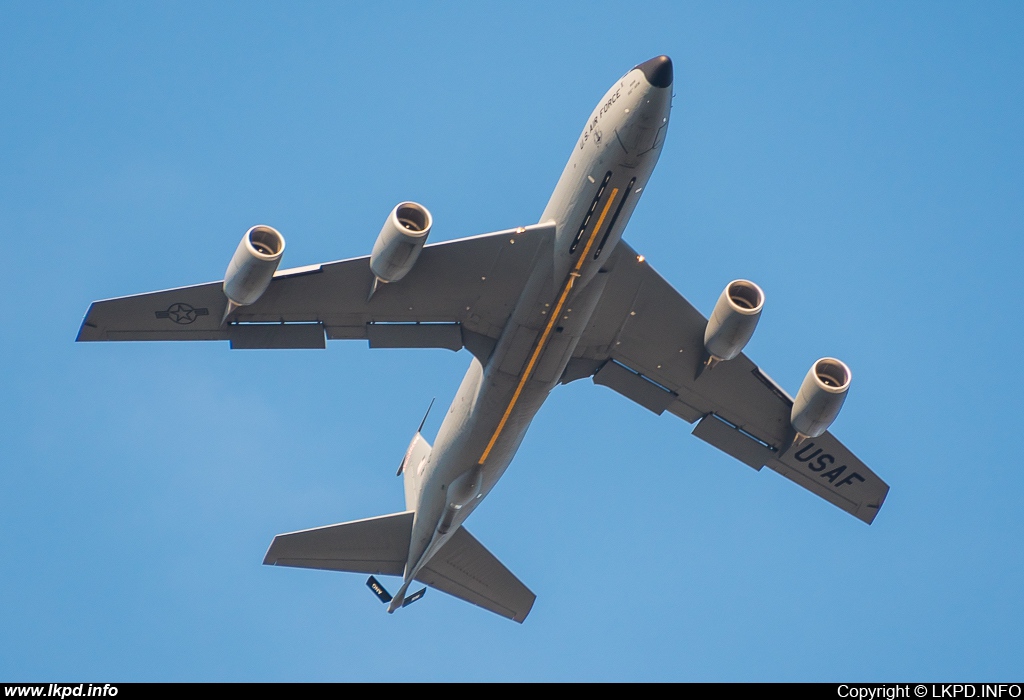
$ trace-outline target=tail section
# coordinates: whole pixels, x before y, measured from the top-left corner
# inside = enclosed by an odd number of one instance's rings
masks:
[[[390,604],[389,611],[409,605],[422,597],[425,589],[405,597],[409,582],[405,582],[395,600],[372,575],[403,575],[409,548],[414,513],[410,511],[278,535],[273,539],[263,564],[372,574],[367,583],[380,601]],[[447,542],[423,567],[414,578],[420,582],[505,617],[521,623],[529,613],[536,596],[464,528],[460,526]]]
[[[403,476],[407,511],[399,513],[276,535],[265,556],[263,564],[372,574],[366,584],[391,612],[424,597],[425,589],[405,597],[411,580],[405,580],[394,598],[373,575],[405,576],[413,524],[424,475],[424,469],[433,448],[421,434],[422,422],[407,449],[398,473]],[[448,540],[415,574],[416,580],[502,616],[521,623],[529,613],[535,600],[535,595],[463,527],[459,527]]]

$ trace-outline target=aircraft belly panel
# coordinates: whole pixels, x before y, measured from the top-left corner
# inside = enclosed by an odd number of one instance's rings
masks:
[[[503,341],[496,352],[496,356],[500,358],[499,371],[509,375],[519,376],[535,345],[539,331],[519,324],[512,332],[508,340]]]

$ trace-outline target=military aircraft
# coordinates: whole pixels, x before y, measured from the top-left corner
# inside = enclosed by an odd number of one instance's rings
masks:
[[[763,290],[749,280],[734,280],[725,287],[708,320],[685,300],[621,237],[661,154],[672,108],[673,66],[668,56],[658,56],[631,69],[609,89],[588,119],[538,224],[425,246],[433,221],[426,207],[402,201],[389,214],[369,256],[280,270],[285,238],[271,226],[255,225],[244,234],[221,281],[94,302],[88,310],[78,341],[228,340],[231,348],[325,348],[327,339],[364,339],[371,348],[467,348],[471,363],[432,446],[417,429],[397,471],[404,479],[406,511],[278,535],[265,555],[264,564],[371,574],[367,584],[392,612],[421,598],[426,588],[408,593],[415,580],[521,623],[530,612],[536,596],[467,531],[464,522],[504,474],[540,406],[556,386],[588,377],[660,415],[666,411],[696,425],[693,434],[753,468],[768,467],[869,524],[873,522],[889,487],[828,431],[844,402],[852,379],[849,367],[835,358],[814,362],[794,399],[741,352],[757,325],[764,302]],[[392,597],[374,575],[402,576],[397,593]]]

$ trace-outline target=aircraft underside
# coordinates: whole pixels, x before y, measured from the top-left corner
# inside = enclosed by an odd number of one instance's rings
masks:
[[[464,528],[464,522],[501,478],[548,393],[559,384],[589,378],[657,414],[669,413],[695,425],[692,433],[756,470],[766,466],[865,522],[874,520],[889,487],[827,430],[848,396],[850,369],[834,357],[815,361],[794,399],[742,352],[756,327],[765,299],[760,287],[746,279],[729,282],[708,319],[676,291],[621,237],[660,156],[670,118],[673,78],[671,61],[662,55],[633,68],[609,89],[589,118],[538,224],[426,246],[434,222],[428,209],[416,202],[402,202],[390,212],[369,256],[280,270],[285,238],[272,226],[254,226],[245,233],[221,281],[94,302],[81,326],[78,341],[225,340],[238,349],[325,348],[327,340],[366,339],[371,347],[437,347],[468,350],[474,357],[432,446],[418,429],[401,462],[406,511],[278,535],[266,553],[264,564],[370,574],[367,586],[392,612],[422,598],[426,588],[410,592],[417,581],[521,623],[531,611],[536,596]],[[394,596],[376,576],[402,577]]]

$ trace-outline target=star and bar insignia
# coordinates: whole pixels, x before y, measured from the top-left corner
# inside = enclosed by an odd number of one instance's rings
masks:
[[[188,304],[178,302],[170,305],[166,311],[155,311],[156,318],[161,319],[167,318],[178,324],[185,325],[193,323],[199,316],[205,316],[209,314],[208,308],[195,308]]]

